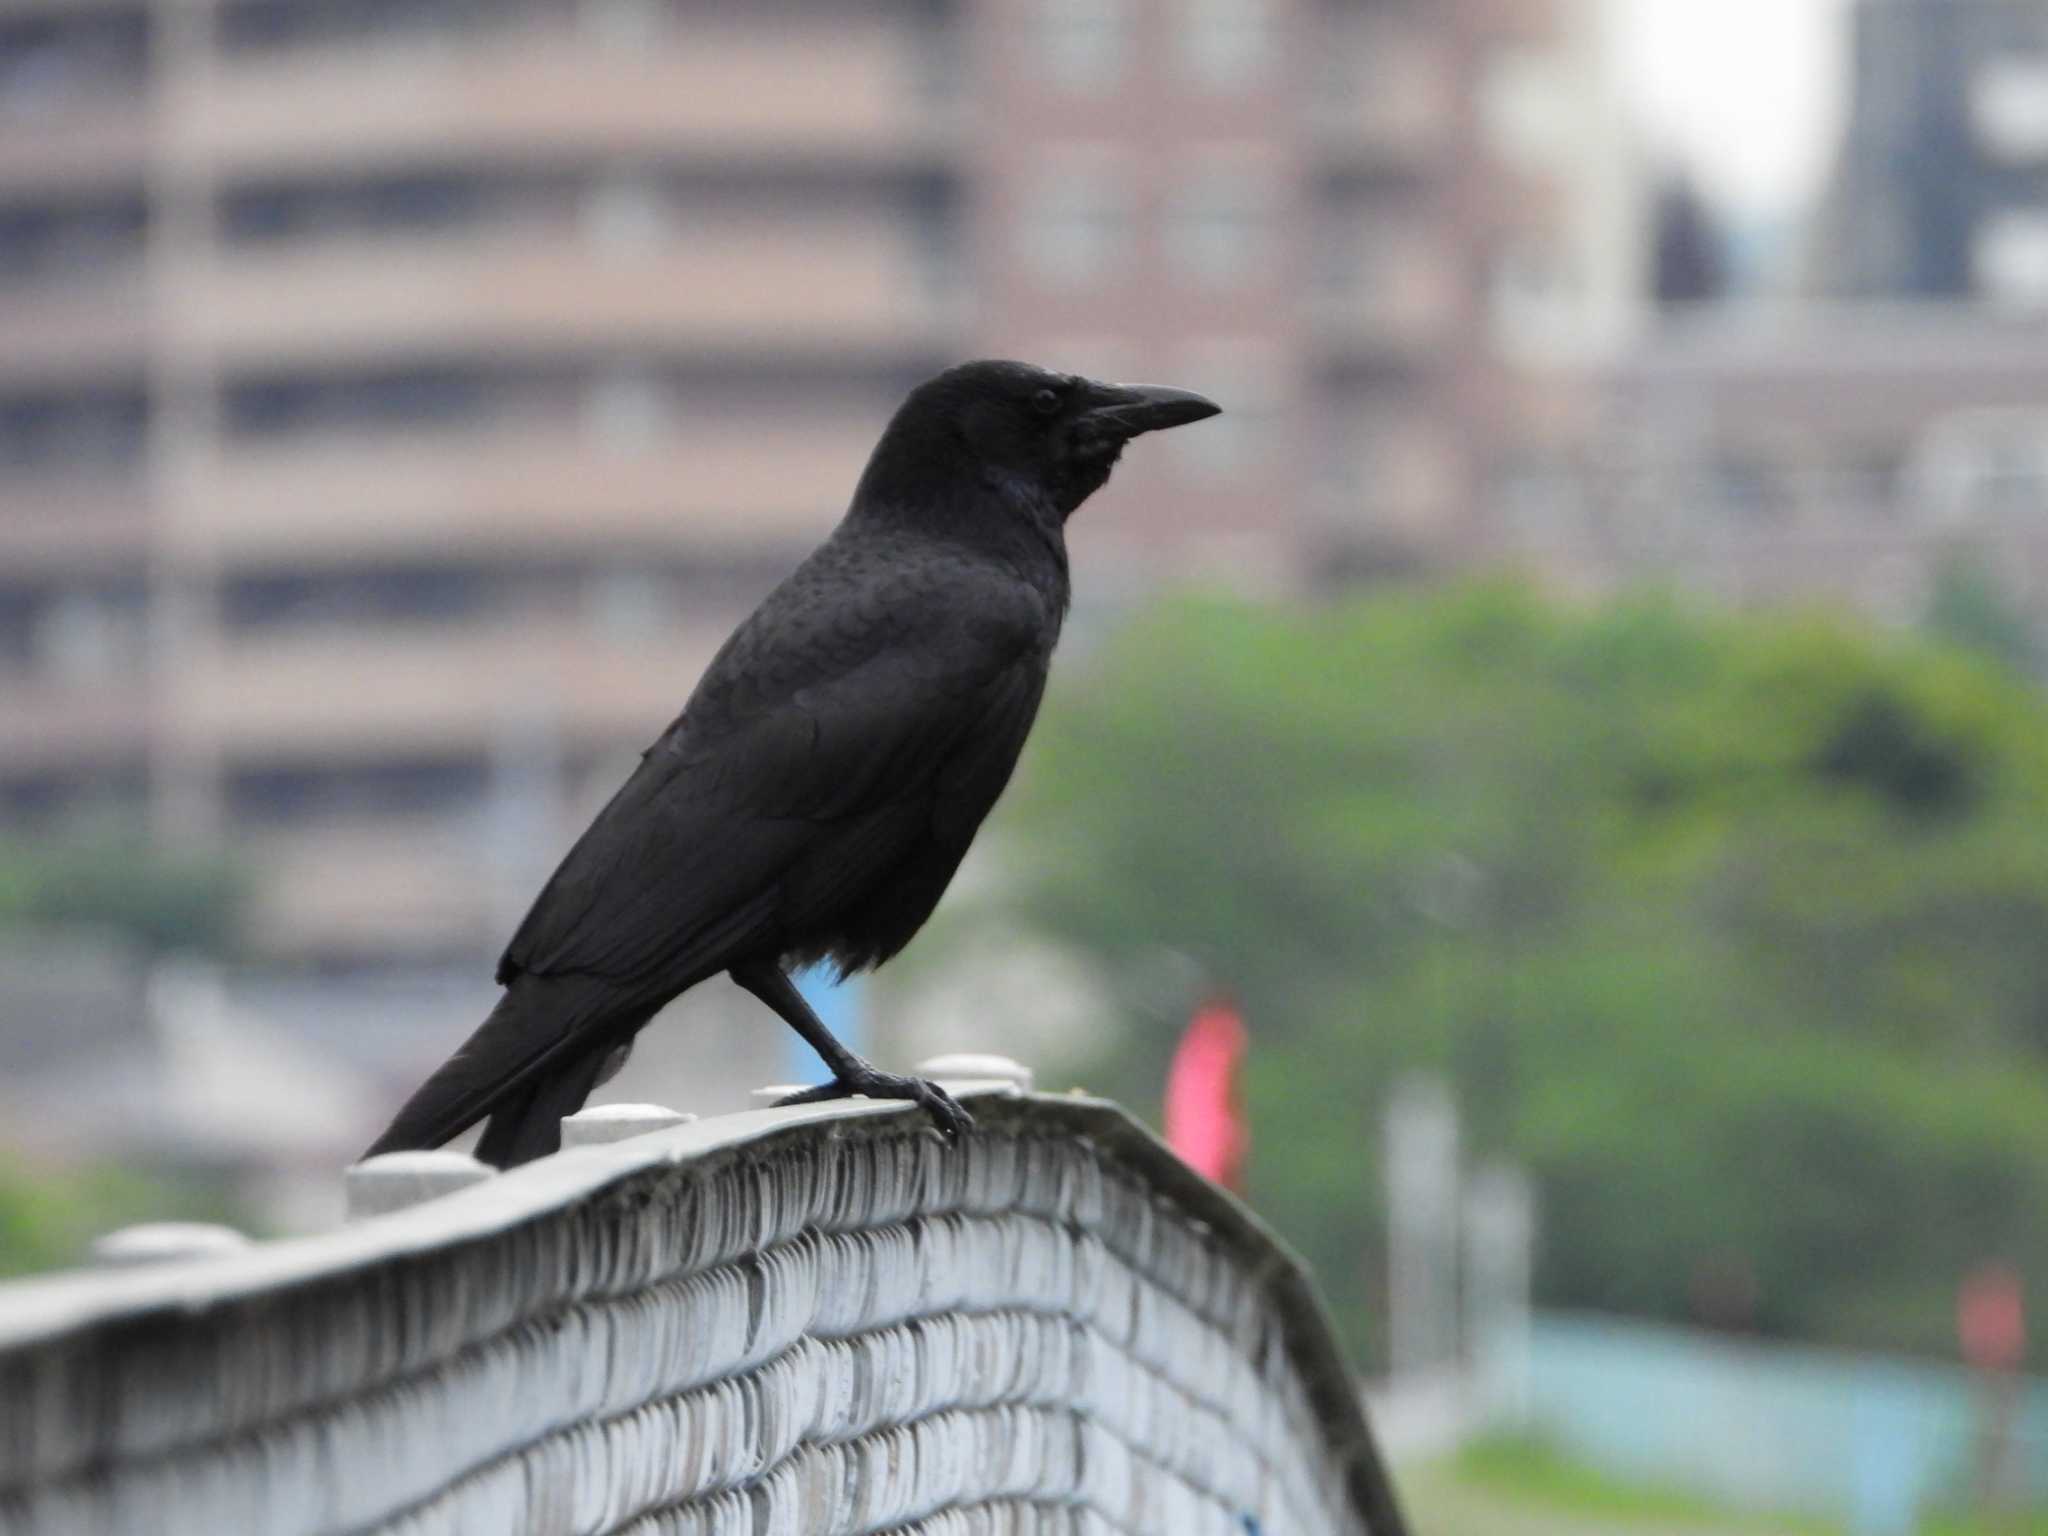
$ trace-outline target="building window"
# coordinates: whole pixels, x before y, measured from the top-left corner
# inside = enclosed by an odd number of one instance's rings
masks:
[[[313,183],[257,183],[228,191],[218,207],[222,229],[230,243],[244,244],[327,235],[376,238],[430,234],[472,226],[489,215],[505,188],[464,173],[420,172],[341,185]]]
[[[487,796],[490,785],[489,763],[480,755],[439,758],[399,759],[340,767],[283,764],[232,770],[226,777],[226,800],[231,818],[250,826],[275,826],[363,817],[414,818],[458,814],[471,810]]]
[[[50,599],[40,614],[35,635],[35,650],[42,675],[64,684],[104,682],[141,673],[145,655],[144,620],[139,594],[122,595],[81,590],[62,593]]]
[[[1984,223],[1976,238],[1974,256],[1977,285],[1983,296],[1998,304],[2017,309],[2035,310],[2048,309],[2048,215],[2031,212],[2005,212]]]
[[[387,429],[435,428],[468,423],[483,413],[488,393],[484,380],[478,374],[459,368],[427,367],[365,378],[341,393],[338,402],[343,412],[368,426]]]
[[[231,243],[253,243],[301,236],[314,219],[314,201],[303,188],[271,184],[262,184],[229,191],[222,198],[218,212],[224,238]]]
[[[1782,523],[1789,512],[1787,492],[1778,467],[1770,461],[1742,452],[1725,452],[1714,456],[1707,467],[1705,487],[1710,505],[1725,525],[1737,528],[1757,528]]]
[[[2048,158],[2048,54],[2032,54],[1995,59],[1983,66],[1971,82],[1970,103],[1972,124],[1979,142],[2000,162],[2035,168]]]
[[[113,11],[104,16],[27,17],[0,24],[0,121],[35,118],[65,110],[85,99],[133,89],[145,73],[148,50],[147,20],[139,8],[133,15]]]
[[[145,825],[147,805],[146,778],[141,764],[116,761],[101,764],[73,763],[54,773],[34,772],[0,779],[0,822],[20,831],[32,826],[61,826],[67,823],[88,823],[97,828],[139,830]]]
[[[1133,19],[1132,0],[1041,0],[1038,10],[1038,46],[1046,76],[1059,87],[1076,93],[1103,94],[1122,83],[1132,53]]]
[[[452,228],[476,221],[482,213],[484,189],[477,177],[456,173],[420,173],[376,181],[363,186],[339,211],[368,233],[414,233]]]
[[[224,415],[228,432],[236,437],[277,436],[303,432],[447,430],[475,426],[488,417],[501,390],[498,381],[478,371],[456,366],[427,365],[412,369],[348,379],[324,379],[284,375],[236,380],[227,388]]]
[[[1254,276],[1266,260],[1273,226],[1267,180],[1239,167],[1211,168],[1191,176],[1172,201],[1166,223],[1166,254],[1181,276],[1200,285],[1219,287],[1241,283]]]
[[[1219,93],[1247,91],[1261,83],[1270,71],[1274,46],[1273,20],[1267,0],[1182,0],[1176,38],[1176,55],[1182,78],[1202,89]]]
[[[139,200],[77,206],[39,202],[0,208],[0,283],[63,281],[100,275],[123,266],[136,267],[142,254],[146,210]]]
[[[125,473],[137,467],[144,452],[147,421],[146,401],[138,394],[35,395],[0,400],[0,471],[63,474]]]
[[[422,564],[378,567],[357,567],[328,572],[271,572],[237,575],[222,584],[221,619],[230,633],[241,635],[304,626],[375,624],[433,625],[476,619],[500,607],[510,585],[494,571],[477,565]]]
[[[236,0],[222,7],[219,28],[223,47],[237,53],[333,44],[362,45],[420,37],[474,35],[527,20],[536,8],[524,0]]]
[[[1031,269],[1051,286],[1075,290],[1097,284],[1120,272],[1127,265],[1131,240],[1131,214],[1127,179],[1107,164],[1068,165],[1043,175],[1024,217],[1020,243]]]

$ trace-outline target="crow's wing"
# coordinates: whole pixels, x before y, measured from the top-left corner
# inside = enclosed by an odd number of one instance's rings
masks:
[[[781,881],[793,863],[835,841],[884,870],[889,850],[850,830],[915,827],[920,801],[938,811],[963,762],[977,762],[999,741],[1013,759],[1035,712],[1057,617],[1035,589],[984,567],[927,559],[865,577],[808,564],[763,604],[717,656],[682,713],[577,843],[536,901],[499,964],[501,983],[518,975],[599,977],[637,988],[688,985],[777,936]]]

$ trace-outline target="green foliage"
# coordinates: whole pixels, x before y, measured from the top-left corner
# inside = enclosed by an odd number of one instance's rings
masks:
[[[1843,1527],[1811,1518],[1736,1513],[1682,1491],[1613,1478],[1576,1462],[1541,1440],[1500,1437],[1480,1440],[1451,1457],[1401,1475],[1403,1497],[1412,1525],[1435,1536],[1670,1536],[1831,1536]],[[1929,1515],[1916,1526],[1918,1536],[2042,1536],[2048,1513],[2036,1510],[1982,1515]]]
[[[1973,649],[2022,673],[2038,673],[2043,659],[2039,638],[2026,610],[2010,597],[1978,560],[1960,556],[1946,562],[1939,570],[1926,622],[1931,633],[1960,646]]]
[[[1641,1526],[1662,1532],[1707,1529],[1717,1532],[1734,1529],[1784,1536],[1827,1536],[1834,1528],[1821,1521],[1739,1518],[1688,1492],[1617,1480],[1572,1460],[1541,1440],[1491,1436],[1464,1447],[1452,1460],[1450,1470],[1461,1483],[1512,1499],[1517,1505],[1542,1507],[1606,1522]]]
[[[1615,1478],[1575,1461],[1542,1439],[1501,1436],[1476,1440],[1450,1457],[1402,1477],[1404,1501],[1414,1527],[1445,1536],[1561,1536],[1674,1536],[1683,1531],[1705,1536],[1831,1536],[1843,1528],[1821,1519],[1735,1513],[1683,1490]],[[2001,1515],[1931,1515],[1918,1523],[1918,1536],[2039,1536],[2045,1527],[2041,1511],[2016,1511]]]
[[[1298,613],[1194,601],[1153,612],[1057,689],[1003,825],[1030,858],[1024,915],[1126,979],[1160,974],[1159,952],[1185,954],[1242,997],[1255,1039],[1247,1083],[1254,1201],[1311,1260],[1364,1348],[1379,1288],[1378,1122],[1385,1093],[1404,1070],[1439,1068],[1457,1080],[1476,1153],[1516,1156],[1536,1173],[1543,1198],[1542,1300],[1875,1346],[1950,1349],[1955,1282],[1975,1262],[2002,1254],[2048,1285],[2048,703],[2012,671],[1966,651],[1816,615],[1709,618],[1653,597],[1590,613],[1549,605],[1517,587],[1483,585]],[[1088,1085],[1149,1109],[1188,998],[1127,985],[1132,1023],[1075,1068]]]
[[[169,855],[152,849],[140,835],[92,834],[44,841],[0,841],[0,926],[85,926],[118,932],[150,948],[220,951],[232,945],[244,884],[235,870],[215,859]]]
[[[0,1277],[30,1274],[83,1264],[90,1240],[108,1231],[145,1221],[205,1221],[247,1227],[247,1220],[219,1188],[203,1180],[177,1180],[110,1165],[62,1171],[0,1165]]]
[[[2048,1510],[2036,1509],[1986,1514],[1982,1516],[1958,1515],[1938,1515],[1922,1523],[1919,1536],[2040,1536],[2048,1527]]]

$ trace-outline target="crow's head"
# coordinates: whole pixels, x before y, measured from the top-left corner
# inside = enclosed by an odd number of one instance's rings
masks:
[[[905,401],[878,447],[864,488],[901,499],[910,494],[939,498],[969,488],[1016,490],[1055,510],[1062,520],[1105,484],[1126,442],[1140,434],[1190,423],[1218,414],[1221,408],[1196,393],[1158,386],[1108,384],[1011,361],[987,360],[958,365],[915,389]]]

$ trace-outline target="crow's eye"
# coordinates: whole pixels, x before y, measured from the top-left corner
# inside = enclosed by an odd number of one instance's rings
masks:
[[[1039,415],[1049,416],[1055,414],[1061,408],[1062,398],[1058,391],[1048,387],[1040,390],[1033,396],[1032,403],[1034,409]]]

